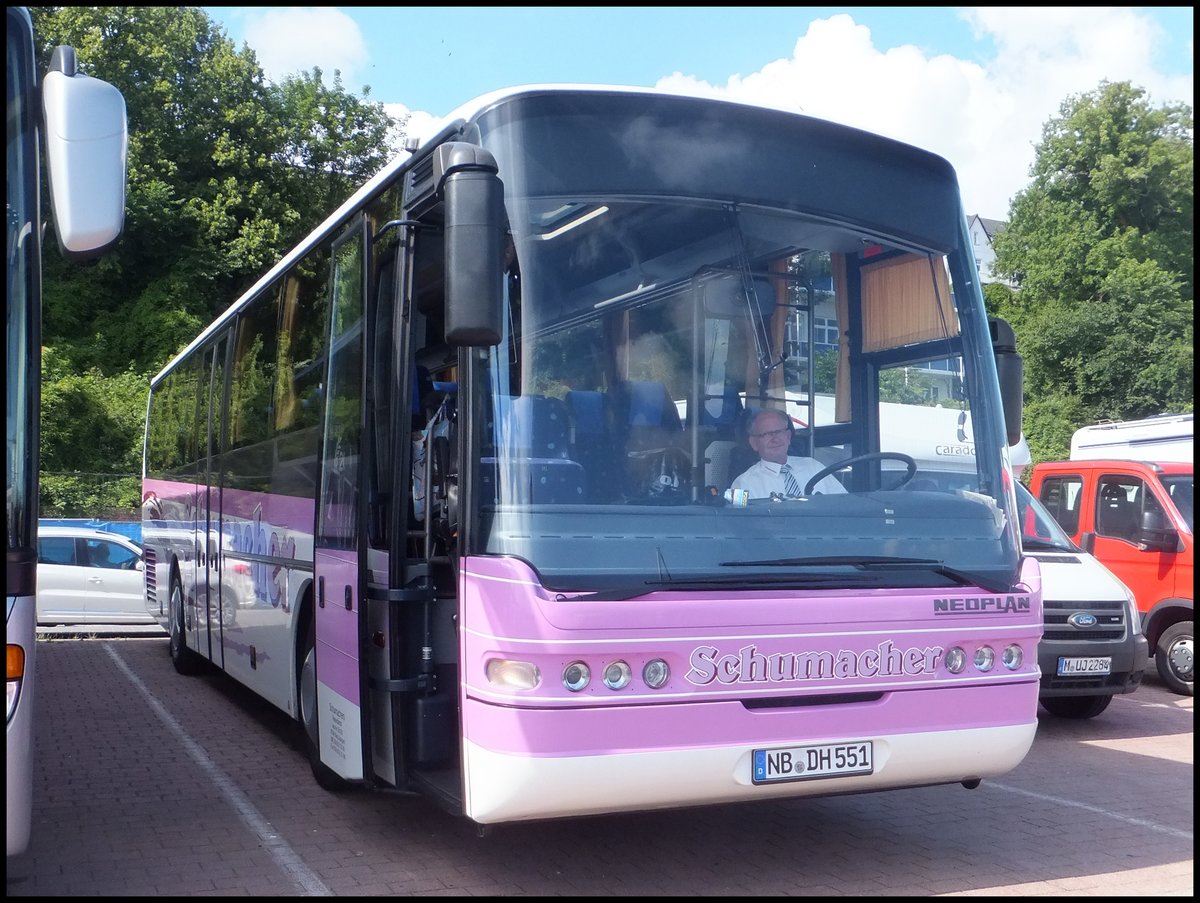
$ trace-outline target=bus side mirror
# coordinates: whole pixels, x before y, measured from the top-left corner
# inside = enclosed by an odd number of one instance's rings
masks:
[[[1016,446],[1022,438],[1023,386],[1023,359],[1015,349],[1015,334],[1010,325],[1003,319],[990,317],[989,322],[1008,440],[1009,446]]]
[[[60,250],[65,258],[72,261],[88,260],[115,245],[124,227],[126,168],[128,142],[125,100],[120,91],[109,83],[77,72],[75,52],[69,45],[56,47],[42,85],[45,151],[51,204]]]
[[[452,142],[438,147],[435,152],[434,168],[439,172],[445,212],[444,233],[445,267],[445,336],[448,343],[461,346],[492,346],[500,341],[503,329],[503,277],[504,221],[503,189],[494,157],[486,150],[468,143]]]
[[[1160,510],[1152,508],[1144,511],[1142,515],[1138,540],[1143,550],[1150,551],[1173,552],[1178,549],[1179,537],[1177,532],[1169,523],[1164,513]]]

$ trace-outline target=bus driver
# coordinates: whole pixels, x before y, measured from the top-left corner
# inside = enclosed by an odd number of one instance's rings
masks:
[[[748,443],[761,459],[732,481],[732,490],[747,490],[750,498],[767,498],[773,494],[785,497],[800,497],[806,481],[824,467],[813,458],[788,455],[793,432],[791,420],[781,411],[768,409],[759,412],[752,422],[748,437]],[[845,489],[837,479],[830,475],[823,478],[814,489],[826,494],[844,493]]]

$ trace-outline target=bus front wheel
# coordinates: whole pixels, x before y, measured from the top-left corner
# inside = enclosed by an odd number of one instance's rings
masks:
[[[200,673],[205,663],[203,659],[186,645],[183,592],[178,576],[173,576],[170,583],[169,606],[169,653],[173,666],[178,673],[185,675],[194,675]]]
[[[315,780],[323,789],[333,792],[342,792],[349,788],[349,783],[320,761],[319,722],[315,660],[315,621],[310,617],[306,628],[305,639],[299,672],[298,693],[300,721],[305,748]]]

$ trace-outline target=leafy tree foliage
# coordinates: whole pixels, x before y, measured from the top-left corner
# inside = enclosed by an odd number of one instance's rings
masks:
[[[199,7],[46,7],[32,9],[44,64],[52,47],[66,42],[75,46],[84,71],[114,83],[126,97],[129,123],[129,184],[125,232],[116,252],[83,269],[48,259],[44,311],[44,336],[80,368],[97,367],[104,373],[123,372],[130,364],[153,373],[277,259],[384,163],[391,151],[388,139],[392,122],[379,104],[369,104],[344,91],[336,73],[332,89],[323,87],[319,69],[276,85],[266,82],[252,50],[238,49]]]
[[[43,339],[54,362],[44,387],[43,469],[139,473],[142,425],[149,379],[222,310],[386,161],[402,137],[382,108],[344,90],[337,72],[328,88],[317,68],[274,84],[266,81],[251,49],[235,45],[199,7],[31,7],[42,72],[55,45],[74,45],[82,71],[115,84],[125,96],[129,126],[128,188],[124,234],[115,251],[84,267],[59,260],[54,241],[47,244],[43,300]],[[120,393],[140,412],[136,420],[114,419],[102,402]]]
[[[1168,411],[1191,411],[1193,400],[1193,124],[1191,108],[1184,105],[1151,106],[1142,90],[1127,83],[1102,83],[1096,91],[1067,99],[1044,128],[1029,187],[1015,197],[1008,227],[995,238],[995,271],[1020,285],[1016,292],[989,285],[988,309],[1010,320],[1025,361],[1026,432],[1035,460],[1067,456],[1073,429],[1098,420],[1138,418]]]

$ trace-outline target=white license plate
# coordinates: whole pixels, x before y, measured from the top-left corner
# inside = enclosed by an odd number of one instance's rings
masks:
[[[1058,676],[1089,675],[1107,675],[1111,673],[1112,657],[1059,657],[1057,672]]]
[[[752,783],[761,784],[873,773],[873,741],[857,741],[849,743],[830,744],[771,749],[754,750],[752,760]]]

